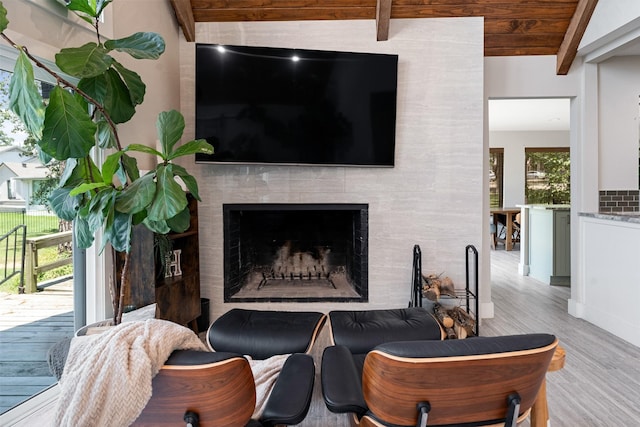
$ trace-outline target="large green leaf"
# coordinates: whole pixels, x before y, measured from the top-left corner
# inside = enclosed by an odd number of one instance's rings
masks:
[[[143,101],[146,90],[146,86],[139,75],[133,71],[126,68],[116,61],[115,60],[113,66],[120,75],[129,90],[131,102],[135,105],[140,105]]]
[[[103,182],[100,171],[91,158],[87,157],[77,159],[71,158],[66,160],[63,174],[59,180],[59,185],[65,187],[72,188],[87,182]]]
[[[100,16],[103,10],[113,0],[58,0],[63,2],[68,9],[74,12],[81,18],[93,25],[95,20]]]
[[[96,127],[88,113],[76,100],[72,94],[56,86],[50,94],[50,100],[45,113],[43,135],[39,145],[46,153],[59,160],[64,160],[70,158],[80,158],[88,155],[95,142]]]
[[[104,187],[107,185],[103,182],[99,182],[97,183],[86,183],[82,184],[75,188],[70,192],[70,196],[75,196],[100,188]]]
[[[110,216],[106,226],[105,227],[105,235],[106,241],[109,241],[115,250],[119,252],[130,252],[131,246],[132,222],[132,216],[129,214],[125,214],[120,212],[114,211],[112,216]]]
[[[156,192],[156,183],[155,183],[153,174],[148,174],[138,179],[121,192],[117,198],[115,204],[115,209],[120,212],[134,214],[143,210],[152,202]]]
[[[126,147],[125,146],[125,151],[135,151],[144,153],[163,158],[162,153],[159,152],[153,148],[145,145],[139,144],[131,144]]]
[[[105,218],[112,209],[113,211],[113,198],[115,194],[115,190],[109,187],[106,187],[93,195],[86,209],[81,209],[81,215],[87,220],[90,230],[95,233],[97,231],[104,225],[106,220]]]
[[[4,32],[7,28],[9,23],[9,21],[7,18],[7,11],[6,9],[0,1],[0,32]]]
[[[199,139],[190,141],[184,144],[179,147],[168,156],[168,160],[172,160],[181,156],[190,155],[198,153],[209,154],[213,154],[214,150],[213,146],[203,139]]]
[[[106,77],[104,73],[99,75],[87,78],[81,79],[78,84],[78,88],[94,99],[96,101],[101,104],[103,103],[107,95],[107,82]]]
[[[168,226],[166,221],[156,221],[150,220],[147,216],[143,222],[146,227],[153,232],[159,234],[166,234],[171,232],[171,228]]]
[[[52,157],[47,154],[38,147],[37,146],[38,157],[39,159],[43,165],[48,165],[50,161],[51,163]]]
[[[172,218],[170,218],[166,221],[168,226],[170,227],[173,232],[180,233],[184,232],[189,229],[190,225],[190,212],[188,206],[185,209]]]
[[[185,124],[184,118],[181,113],[175,110],[161,112],[159,115],[156,124],[157,131],[161,144],[164,156],[167,157],[172,151],[174,146],[181,138],[184,130]]]
[[[104,106],[110,117],[114,123],[123,123],[131,119],[135,113],[135,108],[131,101],[131,98],[127,87],[117,72],[113,69],[109,69],[105,74],[107,86],[107,96],[105,97]]]
[[[65,162],[65,166],[59,179],[59,186],[68,186],[72,187],[84,181],[82,180],[75,180],[67,184],[67,183],[72,177],[75,169],[78,163],[77,159],[69,159]]]
[[[116,151],[116,152],[108,156],[105,160],[102,167],[102,176],[105,183],[111,184],[113,179],[114,175],[120,166],[120,158],[124,153],[120,151]]]
[[[96,140],[99,147],[103,149],[116,148],[117,145],[113,131],[110,125],[103,119],[96,122],[97,129],[96,136]]]
[[[71,190],[70,188],[57,188],[50,193],[48,200],[53,212],[60,218],[67,221],[72,221],[76,218],[79,205],[79,197],[71,197],[69,194]]]
[[[74,222],[73,227],[75,238],[75,242],[78,247],[84,249],[89,248],[93,244],[94,240],[94,234],[90,230],[87,221],[81,218],[77,218]]]
[[[175,216],[187,206],[187,200],[186,195],[181,186],[175,181],[172,169],[173,165],[170,164],[165,166],[160,164],[157,168],[157,184],[156,193],[152,203],[148,210],[148,215],[149,219],[155,221],[166,220]]]
[[[198,185],[196,180],[193,176],[189,174],[185,168],[176,164],[172,164],[172,171],[174,175],[180,177],[185,184],[189,192],[199,201],[201,200],[199,194],[198,189]]]
[[[105,43],[105,48],[110,50],[114,49],[118,51],[127,53],[137,59],[158,59],[165,49],[165,43],[163,39],[159,34],[151,32],[139,32],[125,38],[110,40]]]
[[[96,0],[63,0],[63,1],[68,9],[73,11],[80,12],[87,15],[92,17],[96,17],[99,15],[97,11],[97,5]]]
[[[35,82],[33,68],[29,59],[21,49],[14,67],[14,72],[11,79],[9,88],[10,94],[9,104],[14,113],[20,118],[30,132],[39,140],[42,136],[42,130],[45,113],[45,107]]]
[[[122,165],[126,173],[132,181],[137,180],[140,176],[140,172],[137,165],[137,160],[133,157],[123,153],[122,160]]]
[[[98,76],[108,70],[113,62],[113,58],[109,55],[104,47],[92,42],[90,42],[80,47],[70,48],[65,48],[55,55],[55,61],[59,68],[68,74],[80,78],[88,78]]]
[[[147,213],[146,209],[144,210],[136,213],[132,215],[133,221],[132,219],[132,223],[134,226],[140,224],[147,219]]]

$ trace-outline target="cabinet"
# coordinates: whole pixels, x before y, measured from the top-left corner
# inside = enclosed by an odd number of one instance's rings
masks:
[[[552,206],[534,206],[527,208],[528,218],[527,238],[528,252],[528,268],[530,276],[544,283],[552,285],[570,285],[570,278],[571,274],[570,267],[570,212],[568,208]]]
[[[467,245],[465,248],[465,289],[456,288],[455,295],[442,295],[440,300],[450,300],[450,302],[455,302],[467,312],[475,321],[474,335],[479,336],[479,295],[478,272],[478,252],[474,245]],[[412,299],[409,305],[423,307],[422,270],[422,259],[420,245],[415,245],[413,252],[413,270]]]
[[[154,241],[154,234],[142,225],[136,226],[133,235],[129,272],[131,276],[131,287],[125,295],[125,308],[139,308],[156,302],[156,318],[168,320],[184,325],[192,325],[195,329],[195,320],[201,315],[199,257],[198,224],[197,202],[193,196],[188,195],[190,218],[190,225],[188,230],[182,233],[171,233],[167,236],[171,243],[172,251],[180,251],[179,260],[179,269],[181,274],[166,275],[160,259],[160,255],[156,253]],[[124,259],[124,254],[118,254],[116,262],[116,276],[119,281]],[[169,271],[177,272],[176,267]]]

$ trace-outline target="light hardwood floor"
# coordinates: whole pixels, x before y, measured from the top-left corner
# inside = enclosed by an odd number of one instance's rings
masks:
[[[570,295],[569,288],[548,286],[517,273],[518,251],[507,252],[499,250],[492,252],[492,296],[495,306],[495,318],[482,321],[481,335],[488,336],[535,332],[548,332],[556,335],[567,352],[565,369],[547,374],[547,388],[551,427],[631,427],[640,426],[640,349],[595,326],[567,314],[567,302]],[[333,414],[327,410],[322,400],[319,372],[317,372],[315,389],[309,415],[298,427],[349,427],[347,416]],[[312,353],[319,368],[322,351],[329,343],[328,328],[324,328]],[[53,409],[49,407],[31,419],[28,425],[44,425],[38,421],[50,419],[47,413]],[[529,425],[525,420],[524,427]]]

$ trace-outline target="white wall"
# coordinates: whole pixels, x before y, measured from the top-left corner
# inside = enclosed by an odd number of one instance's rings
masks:
[[[599,74],[599,159],[600,167],[599,190],[617,190],[638,189],[638,166],[639,134],[640,64],[640,56],[613,57],[598,64]]]
[[[525,203],[525,190],[524,192],[526,171],[525,158],[525,148],[542,147],[546,148],[555,147],[569,147],[570,141],[569,131],[524,131],[520,132],[510,131],[496,131],[490,132],[489,142],[490,148],[504,148],[504,164],[503,205],[510,207]]]
[[[159,113],[173,109],[180,110],[180,69],[179,46],[180,33],[170,1],[146,0],[136,0],[134,1],[115,1],[108,7],[113,7],[114,21],[114,38],[125,37],[139,31],[149,31],[158,33],[164,38],[166,46],[165,51],[158,60],[135,60],[125,54],[113,53],[123,64],[140,74],[146,86],[145,101],[136,108],[136,114],[131,121],[119,126],[119,133],[125,145],[136,143],[148,145],[155,148],[157,139],[156,122]],[[156,165],[156,159],[151,156],[134,153],[138,159],[140,169],[150,169]]]
[[[424,269],[430,272],[446,272],[460,285],[464,286],[464,247],[470,243],[476,245],[483,256],[483,202],[482,191],[486,176],[483,172],[483,19],[468,19],[400,20],[392,22],[389,41],[376,42],[374,21],[262,22],[250,23],[197,24],[197,42],[306,48],[315,49],[399,54],[399,78],[396,167],[391,169],[231,166],[195,165],[203,201],[199,206],[200,219],[201,287],[203,296],[211,299],[212,315],[217,316],[232,307],[223,298],[222,203],[298,202],[303,203],[369,203],[369,303],[351,305],[352,309],[406,307],[410,297],[412,249],[414,244],[421,244]],[[183,43],[181,57],[182,109],[187,118],[187,135],[192,138],[194,130],[194,44]],[[260,303],[242,305],[262,309],[348,309],[349,303]],[[489,302],[489,284],[484,281],[480,298]]]
[[[593,51],[611,42],[631,29],[637,28],[640,15],[640,3],[636,0],[599,0],[583,36],[578,50],[582,54]]]

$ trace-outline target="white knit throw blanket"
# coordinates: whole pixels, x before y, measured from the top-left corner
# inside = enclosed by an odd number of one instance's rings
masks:
[[[244,355],[249,361],[254,378],[256,389],[256,404],[252,419],[259,419],[263,412],[267,401],[283,366],[290,354],[276,355],[264,360],[254,360],[249,356]]]
[[[73,338],[63,373],[59,382],[60,392],[54,425],[59,426],[85,426],[118,427],[127,426],[135,421],[151,397],[152,391],[152,380],[172,352],[178,349],[189,349],[207,351],[205,346],[191,330],[171,322],[155,319],[123,323],[100,334]]]

